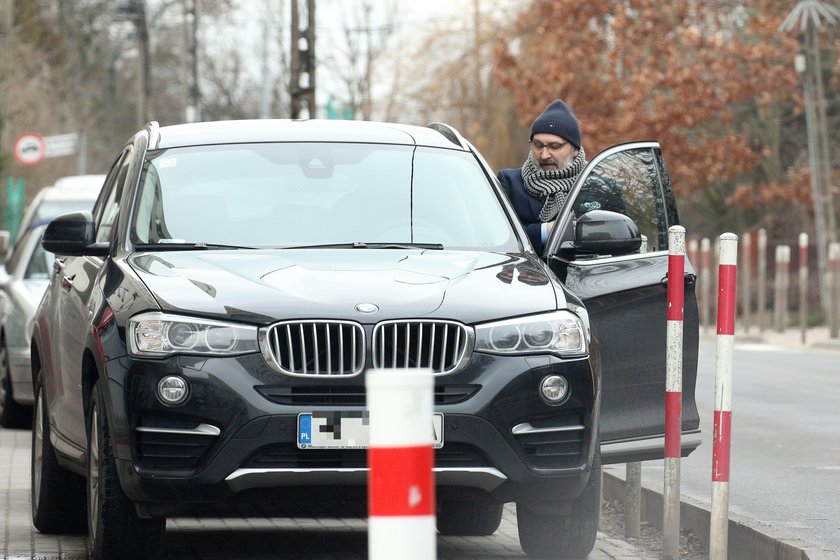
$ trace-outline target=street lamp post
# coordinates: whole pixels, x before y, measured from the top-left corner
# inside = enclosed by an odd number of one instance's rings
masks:
[[[796,71],[803,75],[806,121],[814,215],[821,302],[824,310],[827,304],[827,288],[825,284],[827,268],[827,248],[829,243],[837,241],[836,217],[831,182],[831,165],[826,118],[826,103],[824,94],[818,32],[823,24],[833,25],[840,21],[840,10],[819,0],[802,0],[794,8],[778,29],[787,33],[798,28],[804,35],[804,53],[796,56],[795,65]]]

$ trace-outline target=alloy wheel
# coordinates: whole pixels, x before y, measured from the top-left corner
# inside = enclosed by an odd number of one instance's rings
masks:
[[[35,417],[33,425],[33,433],[32,438],[33,442],[32,449],[31,475],[32,493],[32,498],[36,509],[40,502],[41,480],[44,446],[44,437],[43,390],[39,386],[35,404]]]
[[[100,521],[99,509],[100,503],[100,447],[98,411],[97,407],[93,407],[91,411],[90,425],[88,469],[87,485],[88,505],[88,521],[90,534],[96,534]]]

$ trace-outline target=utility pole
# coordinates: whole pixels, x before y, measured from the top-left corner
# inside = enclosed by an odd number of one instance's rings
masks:
[[[132,12],[138,41],[138,88],[137,121],[138,128],[142,128],[149,119],[152,105],[151,99],[150,58],[149,38],[147,21],[146,17],[145,0],[133,0]]]
[[[290,84],[291,110],[290,114],[293,119],[305,117],[316,118],[315,89],[315,0],[291,0],[291,75]],[[305,14],[304,25],[302,29],[299,14],[303,5]]]
[[[196,122],[201,120],[200,101],[200,92],[198,80],[198,59],[197,46],[198,40],[197,36],[198,32],[197,0],[186,0],[184,8],[185,12],[186,26],[186,38],[189,63],[189,84],[187,98],[187,102],[185,108],[185,118],[186,122]]]
[[[259,116],[262,120],[270,117],[270,106],[271,84],[269,64],[269,55],[268,51],[269,41],[269,14],[266,12],[263,22],[263,34],[261,60],[261,70],[262,78],[260,102]]]
[[[8,113],[8,101],[10,97],[8,93],[11,87],[10,69],[13,57],[12,52],[12,32],[14,21],[14,0],[0,0],[0,54],[0,100],[0,154],[7,150],[5,145],[6,133],[6,121]],[[0,161],[0,172],[4,171],[2,161]]]
[[[826,118],[826,103],[823,84],[818,32],[824,21],[828,26],[840,22],[840,10],[820,0],[802,0],[794,8],[778,29],[784,32],[794,31],[797,27],[803,34],[803,54],[797,55],[795,60],[796,70],[803,75],[806,121],[814,214],[821,302],[824,310],[828,302],[826,281],[827,275],[827,248],[829,243],[837,241],[836,213],[831,182],[831,163]]]

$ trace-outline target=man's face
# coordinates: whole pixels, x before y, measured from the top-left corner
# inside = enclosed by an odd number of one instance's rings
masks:
[[[548,133],[536,133],[531,141],[531,148],[532,158],[539,170],[548,171],[562,169],[571,165],[578,151],[573,145],[560,136]]]

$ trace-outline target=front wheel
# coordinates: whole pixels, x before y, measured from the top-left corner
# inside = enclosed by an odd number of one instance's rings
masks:
[[[88,468],[87,485],[88,523],[88,546],[91,557],[97,560],[116,559],[136,559],[155,558],[160,548],[165,528],[165,519],[142,519],[138,516],[134,505],[125,494],[118,479],[116,461],[113,452],[106,413],[104,409],[102,382],[98,382],[94,388],[88,415]]]
[[[50,534],[85,533],[85,514],[84,479],[60,467],[50,440],[50,428],[44,389],[40,372],[36,378],[34,414],[31,436],[31,492],[30,499],[33,524],[40,532]]]
[[[502,518],[504,504],[499,503],[464,500],[443,499],[438,501],[436,521],[438,532],[442,535],[471,536],[490,536],[499,528]]]
[[[529,508],[527,504],[517,503],[517,521],[521,548],[531,558],[566,560],[586,558],[594,547],[599,524],[601,497],[601,467],[600,452],[596,449],[588,483],[581,495],[574,499],[570,514],[563,515],[546,514]]]

